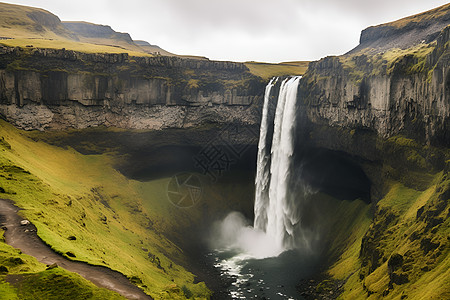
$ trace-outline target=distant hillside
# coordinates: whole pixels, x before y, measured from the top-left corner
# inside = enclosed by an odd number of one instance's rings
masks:
[[[176,55],[172,53],[167,51],[156,45],[152,45],[146,41],[140,40],[134,40],[133,42],[142,49],[146,52],[150,54],[157,54],[165,56],[176,56]]]
[[[96,44],[100,44],[118,46],[129,48],[134,48],[131,50],[138,50],[138,47],[136,46],[128,33],[122,33],[114,31],[110,26],[105,25],[101,25],[85,22],[67,22],[65,21],[61,23],[67,30],[73,32],[77,36],[80,41],[92,43]]]
[[[169,52],[156,45],[152,45],[145,41],[134,41],[128,33],[117,32],[107,25],[101,25],[87,22],[67,21],[63,21],[62,23],[65,28],[77,35],[80,41],[85,42],[104,45],[122,47],[122,48],[134,51],[141,51],[152,55],[175,56],[175,54]]]
[[[72,50],[87,52],[105,52],[110,53],[127,52],[131,55],[140,56],[157,53],[166,56],[173,56],[173,54],[164,50],[159,47],[143,41],[138,45],[134,42],[128,33],[122,33],[114,31],[110,26],[77,21],[63,22],[55,15],[43,9],[4,3],[0,3],[0,39],[2,43],[10,46],[48,48],[64,48]]]
[[[76,35],[72,33],[63,26],[62,25],[60,19],[55,15],[45,10],[31,7],[0,3],[0,38],[65,38],[77,40]]]
[[[255,62],[246,62],[245,64],[249,69],[251,73],[262,78],[267,79],[278,76],[291,75],[303,75],[306,71],[308,67],[309,63],[308,61],[302,61],[284,62],[276,64],[272,63]]]
[[[354,53],[364,49],[375,49],[382,51],[394,48],[406,49],[422,43],[429,43],[437,38],[442,29],[450,24],[450,3],[437,8],[392,22],[387,23],[376,26],[369,27],[362,31],[360,39],[360,44],[348,53]]]

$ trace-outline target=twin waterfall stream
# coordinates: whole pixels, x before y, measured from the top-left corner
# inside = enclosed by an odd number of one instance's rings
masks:
[[[292,191],[293,180],[293,161],[297,105],[297,92],[301,76],[285,78],[280,85],[279,78],[273,78],[267,86],[265,92],[260,131],[255,184],[254,225],[250,226],[244,216],[236,212],[232,212],[216,227],[213,248],[216,249],[211,255],[215,262],[215,266],[221,274],[232,282],[228,290],[231,299],[299,299],[295,287],[299,278],[308,274],[313,259],[310,255],[309,241],[301,226],[300,207],[303,198]]]
[[[299,220],[295,209],[295,205],[289,201],[288,190],[294,145],[294,137],[297,93],[300,77],[293,77],[284,80],[281,85],[273,125],[273,136],[270,150],[268,144],[269,137],[268,133],[272,119],[269,109],[272,89],[277,79],[272,79],[266,88],[265,94],[258,149],[255,203],[254,209],[255,215],[254,228],[262,230],[272,239],[275,246],[273,255],[279,255],[282,251],[294,247],[294,231],[293,226],[297,224]]]

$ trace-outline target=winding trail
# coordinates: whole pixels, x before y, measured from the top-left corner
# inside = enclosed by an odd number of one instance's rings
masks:
[[[123,274],[101,266],[95,266],[82,262],[71,261],[56,253],[38,237],[36,227],[31,223],[24,226],[19,223],[23,218],[18,215],[19,208],[13,204],[12,200],[0,199],[0,221],[7,229],[5,232],[6,243],[20,250],[24,253],[34,257],[40,262],[49,265],[55,263],[59,266],[69,271],[77,273],[99,287],[106,288],[117,292],[128,299],[152,299],[152,298],[130,282]]]

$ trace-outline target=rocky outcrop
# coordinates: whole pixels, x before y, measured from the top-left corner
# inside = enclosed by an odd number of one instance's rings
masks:
[[[239,63],[191,60],[174,57],[130,57],[126,54],[89,54],[72,51],[43,49],[26,50],[14,48],[1,48],[0,57],[4,67],[0,71],[0,113],[5,118],[21,128],[42,130],[47,129],[81,128],[103,125],[129,129],[158,129],[172,127],[187,127],[212,122],[256,124],[258,120],[258,112],[255,105],[260,100],[264,83],[249,73],[245,65]]]
[[[135,104],[119,107],[109,107],[104,105],[96,106],[85,106],[78,103],[63,105],[42,105],[30,103],[21,107],[14,105],[0,105],[0,114],[4,116],[17,127],[27,130],[60,130],[70,128],[84,129],[83,128],[103,126],[127,129],[156,130],[167,128],[190,128],[210,123],[223,124],[240,124],[253,125],[259,122],[257,109],[253,107],[216,105],[207,107],[203,106],[168,106],[164,105],[144,106]]]
[[[383,139],[400,134],[413,138],[418,141],[440,145],[450,146],[450,107],[449,92],[450,88],[449,55],[448,43],[450,27],[446,27],[438,36],[433,50],[423,58],[408,53],[391,62],[383,61],[381,67],[375,65],[373,57],[369,57],[364,54],[356,54],[339,57],[328,57],[316,62],[312,62],[301,83],[299,98],[302,106],[301,110],[312,124],[351,129],[364,129],[373,131]]]
[[[378,51],[385,51],[389,49],[396,48],[406,49],[421,43],[429,43],[435,40],[440,31],[450,23],[450,5],[448,4],[438,8],[412,16],[404,18],[400,20],[376,26],[369,27],[361,32],[360,41],[359,45],[348,53],[354,53],[364,49],[375,49]]]

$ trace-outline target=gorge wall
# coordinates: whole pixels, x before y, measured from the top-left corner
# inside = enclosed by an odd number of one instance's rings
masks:
[[[315,125],[353,130],[370,130],[383,139],[398,135],[404,135],[422,143],[446,146],[450,146],[450,107],[449,94],[450,86],[449,59],[450,55],[448,47],[450,27],[447,27],[440,32],[435,41],[428,44],[421,43],[405,50],[393,49],[386,51],[356,51],[340,57],[327,57],[311,64],[301,83],[300,90],[301,114],[305,114],[310,125]],[[349,148],[332,139],[335,147]]]
[[[183,59],[175,57],[130,57],[126,54],[89,54],[72,51],[43,49],[27,49],[4,47],[0,49],[0,112],[2,116],[20,128],[41,130],[50,129],[81,128],[100,126],[109,126],[127,129],[152,129],[192,127],[207,123],[222,123],[257,124],[259,116],[257,105],[262,96],[264,81],[250,73],[245,65],[240,63]]]

